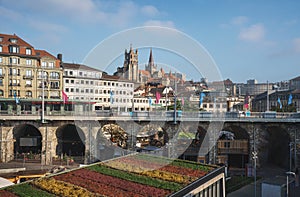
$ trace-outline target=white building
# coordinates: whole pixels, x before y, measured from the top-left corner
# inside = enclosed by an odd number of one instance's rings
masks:
[[[132,108],[134,84],[135,83],[123,80],[119,80],[119,77],[115,76],[111,76],[106,74],[101,71],[84,65],[76,64],[64,63],[64,90],[67,95],[69,100],[76,101],[85,101],[91,103],[92,108],[89,110],[105,110],[124,111],[128,111]]]

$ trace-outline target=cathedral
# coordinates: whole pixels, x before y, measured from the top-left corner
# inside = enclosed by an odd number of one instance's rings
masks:
[[[132,81],[139,84],[152,82],[153,83],[160,84],[166,86],[168,86],[173,83],[175,79],[182,80],[180,81],[185,81],[185,75],[183,74],[177,73],[173,73],[170,71],[169,73],[165,73],[163,69],[164,68],[157,69],[157,65],[155,65],[153,56],[152,51],[152,47],[150,50],[149,60],[147,64],[145,66],[145,70],[139,70],[138,61],[138,49],[134,50],[133,51],[132,46],[130,46],[130,49],[128,53],[126,48],[125,50],[123,67],[119,67],[118,66],[117,71],[113,74],[127,80]]]
[[[123,67],[118,67],[116,72],[113,74],[127,80],[129,80],[135,82],[140,82],[139,77],[138,58],[138,51],[136,48],[135,52],[132,48],[132,46],[130,46],[130,49],[128,53],[126,48],[125,51],[125,55],[124,53],[125,58],[124,60]]]

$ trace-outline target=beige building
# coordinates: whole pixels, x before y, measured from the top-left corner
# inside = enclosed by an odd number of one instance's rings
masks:
[[[62,92],[62,69],[60,65],[61,60],[55,57],[46,51],[42,50],[37,50],[32,46],[16,35],[0,34],[0,98],[7,99],[15,99],[17,98],[25,102],[30,106],[29,101],[34,100],[41,99],[43,94],[43,89],[45,90],[44,95],[46,99],[60,99]],[[44,82],[44,88],[42,87]]]

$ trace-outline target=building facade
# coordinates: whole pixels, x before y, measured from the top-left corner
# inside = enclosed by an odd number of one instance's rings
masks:
[[[130,81],[119,78],[121,77],[108,75],[99,70],[83,65],[79,64],[63,63],[64,71],[64,90],[70,102],[75,102],[82,101],[90,103],[90,109],[84,109],[87,110],[98,111],[105,110],[128,111],[132,108],[134,84]]]

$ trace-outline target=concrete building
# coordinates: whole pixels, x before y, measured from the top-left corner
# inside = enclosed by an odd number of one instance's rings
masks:
[[[84,109],[87,110],[112,110],[117,111],[128,111],[132,108],[133,90],[134,86],[133,82],[127,80],[121,79],[117,76],[108,75],[97,69],[89,67],[85,65],[78,64],[64,63],[64,90],[70,100],[75,102],[80,101],[84,101],[90,103],[90,109]]]

